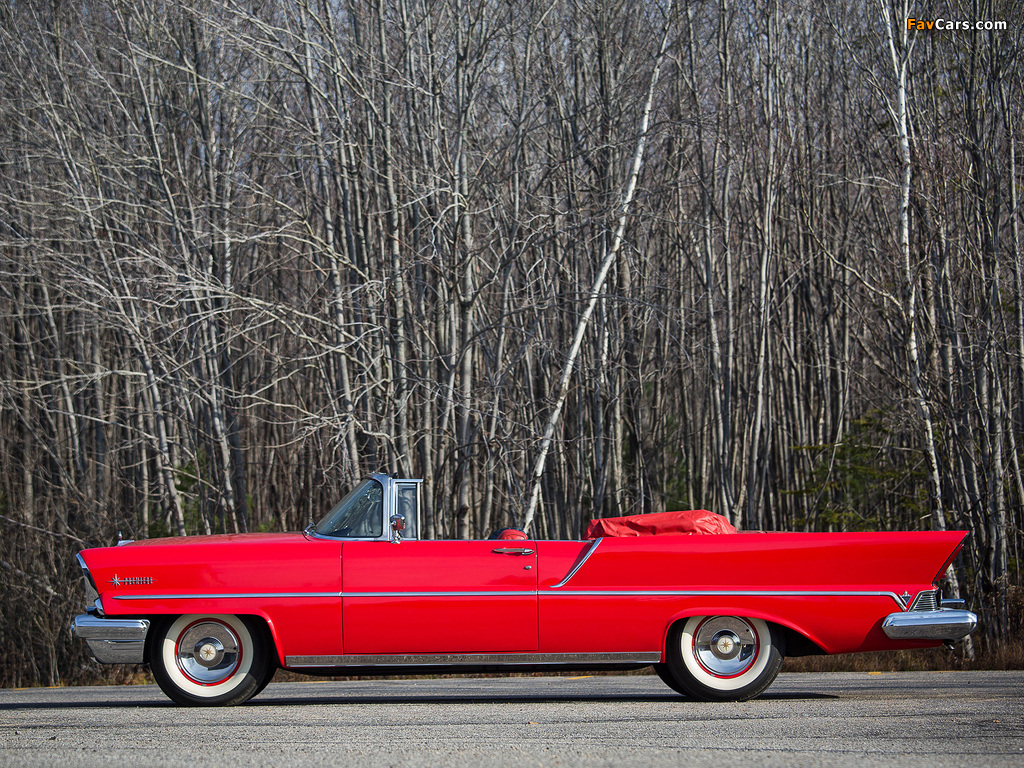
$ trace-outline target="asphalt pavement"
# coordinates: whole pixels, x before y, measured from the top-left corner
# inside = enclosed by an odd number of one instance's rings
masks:
[[[947,766],[1024,766],[1024,672],[877,673],[783,674],[760,699],[742,703],[699,703],[679,697],[652,675],[327,681],[274,683],[249,703],[235,708],[178,708],[154,686],[135,686],[0,690],[0,766],[119,767],[229,765],[260,766],[400,766],[404,767],[491,766],[746,766],[898,766],[904,768]]]

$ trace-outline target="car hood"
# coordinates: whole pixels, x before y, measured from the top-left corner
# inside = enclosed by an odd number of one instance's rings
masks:
[[[309,537],[300,533],[254,533],[150,539],[109,547],[84,550],[79,555],[108,611],[121,612],[158,609],[158,597],[221,594],[225,595],[340,592],[341,568],[341,542]]]

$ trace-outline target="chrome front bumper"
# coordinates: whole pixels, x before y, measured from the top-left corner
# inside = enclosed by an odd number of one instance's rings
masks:
[[[890,639],[907,640],[935,640],[948,642],[961,639],[973,632],[977,625],[977,616],[970,611],[957,609],[940,608],[933,610],[923,610],[894,613],[887,616],[882,623],[882,629]]]
[[[71,628],[73,634],[86,641],[96,660],[101,663],[124,663],[141,664],[144,660],[145,643],[150,621],[143,619],[122,619],[104,618],[91,614],[83,614],[74,618]]]

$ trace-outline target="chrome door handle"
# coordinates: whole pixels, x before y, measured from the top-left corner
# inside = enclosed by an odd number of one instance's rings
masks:
[[[492,553],[521,556],[524,555],[531,555],[535,552],[533,549],[518,547],[500,547],[498,548],[492,549]]]

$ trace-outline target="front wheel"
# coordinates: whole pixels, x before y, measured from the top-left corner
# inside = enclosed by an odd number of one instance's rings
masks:
[[[252,697],[268,682],[271,667],[265,629],[258,619],[228,615],[200,615],[196,614],[170,618],[154,626],[150,657],[151,667],[156,681],[165,694],[178,704],[188,706],[211,706],[240,704]]]
[[[653,665],[653,668],[658,677],[667,685],[675,691],[683,696],[687,696],[687,692],[679,683],[674,676],[667,663],[658,663]]]
[[[670,629],[666,654],[667,670],[685,694],[702,701],[741,701],[754,698],[768,688],[780,671],[785,651],[785,637],[780,629],[759,619],[730,616],[699,616],[678,622]]]

